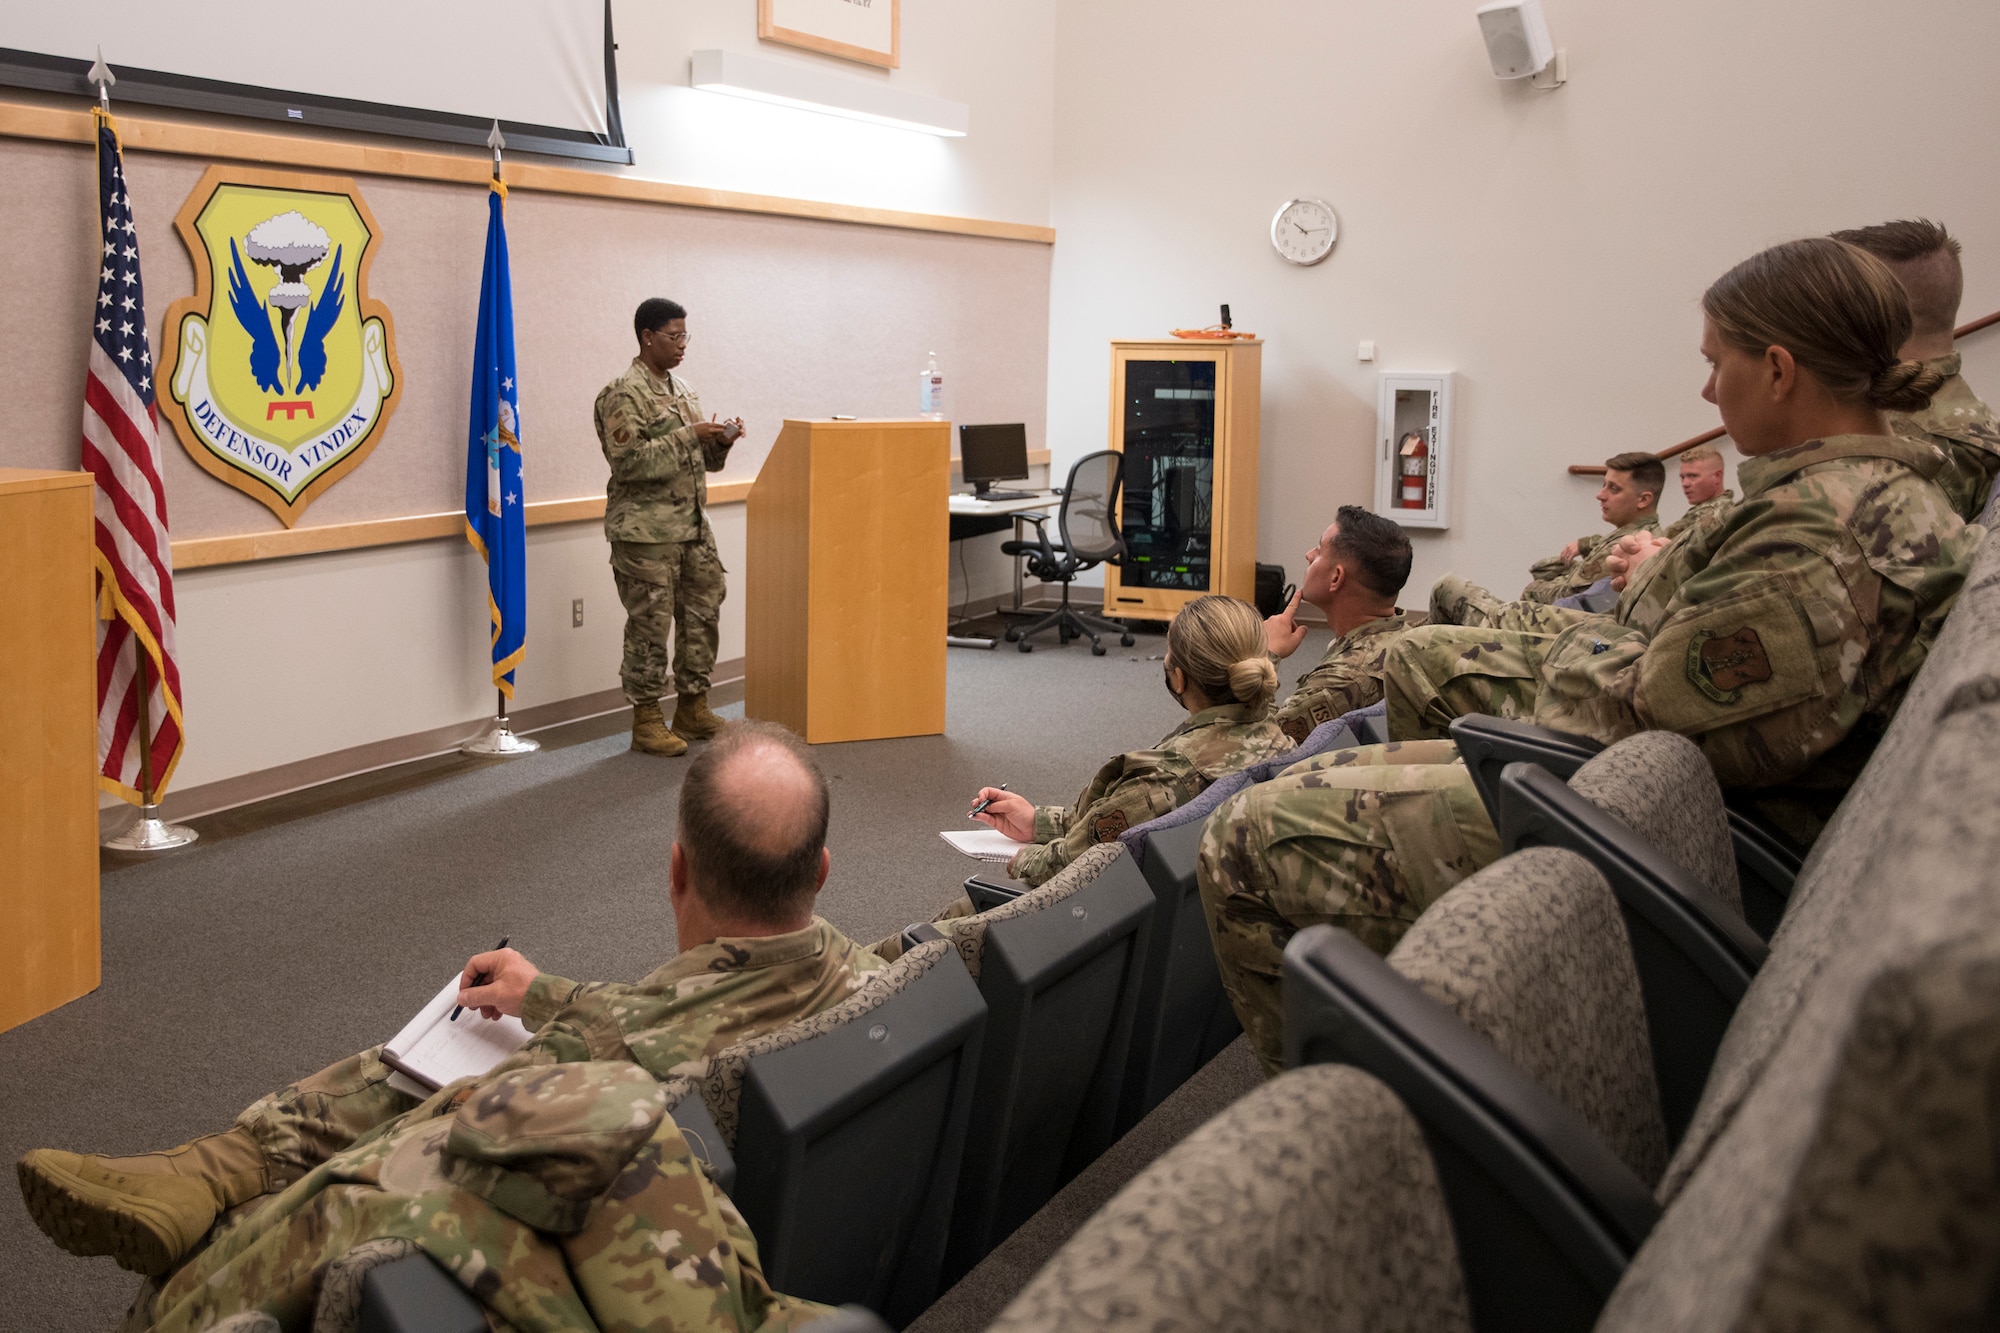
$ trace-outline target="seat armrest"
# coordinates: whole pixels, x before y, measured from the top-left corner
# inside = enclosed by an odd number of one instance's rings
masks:
[[[1640,979],[1663,1110],[1670,1138],[1677,1140],[1690,1121],[1727,1026],[1769,950],[1735,911],[1638,834],[1538,765],[1513,762],[1502,770],[1495,823],[1503,855],[1528,846],[1556,846],[1578,852],[1601,872],[1620,904]]]
[[[1502,770],[1512,762],[1535,763],[1565,782],[1604,747],[1593,739],[1542,727],[1524,721],[1477,715],[1455,718],[1449,725],[1449,733],[1469,771],[1489,815],[1497,823],[1497,794]]]
[[[480,1304],[427,1254],[420,1252],[371,1269],[362,1280],[361,1297],[355,1325],[358,1333],[487,1333],[488,1325]]]
[[[871,1311],[861,1305],[847,1304],[839,1307],[832,1312],[800,1327],[799,1333],[890,1333],[890,1326]]]
[[[1285,1065],[1333,1062],[1355,1065],[1389,1086],[1422,1126],[1452,1218],[1476,1328],[1588,1329],[1661,1213],[1649,1190],[1592,1128],[1465,1023],[1344,930],[1316,925],[1294,936],[1283,956]]]

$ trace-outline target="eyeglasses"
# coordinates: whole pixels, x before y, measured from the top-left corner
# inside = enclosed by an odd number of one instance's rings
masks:
[[[690,335],[686,332],[674,333],[655,330],[656,336],[681,346],[686,346],[690,340]]]

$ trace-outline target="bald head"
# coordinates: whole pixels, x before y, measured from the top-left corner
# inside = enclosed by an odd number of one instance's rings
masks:
[[[791,733],[770,724],[747,722],[731,725],[691,763],[680,795],[679,840],[694,888],[712,912],[739,921],[784,926],[807,912],[819,885],[830,804],[826,781],[808,751]]]

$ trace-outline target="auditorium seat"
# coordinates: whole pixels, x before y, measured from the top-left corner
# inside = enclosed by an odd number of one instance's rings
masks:
[[[1692,743],[1672,733],[1648,732],[1624,740],[1581,766],[1567,785],[1535,764],[1511,763],[1500,774],[1495,821],[1503,853],[1531,846],[1558,846],[1579,853],[1605,877],[1619,903],[1643,990],[1654,1063],[1670,1138],[1677,1141],[1693,1113],[1725,1030],[1768,951],[1738,913],[1737,882],[1720,792],[1709,766]]]
[[[976,1090],[944,1267],[947,1285],[970,1268],[1111,1144],[1140,989],[1144,945],[1155,897],[1121,845],[1114,842],[1091,847],[1044,885],[978,915],[937,923],[977,983],[988,1011]]]
[[[994,1333],[1204,1333],[1208,1330],[1264,1330],[1285,1333],[1471,1333],[1449,1216],[1418,1124],[1392,1092],[1368,1073],[1333,1064],[1287,1071],[1256,1088],[1160,1157],[1092,1216],[989,1326]]]
[[[1496,813],[1500,777],[1507,764],[1517,762],[1535,763],[1565,782],[1605,747],[1589,738],[1556,731],[1519,720],[1474,715],[1453,720],[1448,729],[1491,816]],[[1768,940],[1781,918],[1800,866],[1800,858],[1753,814],[1725,806],[1725,818],[1734,853],[1741,914],[1761,938]]]
[[[860,1303],[900,1328],[930,1303],[940,1288],[945,1239],[960,1171],[986,1014],[985,1003],[949,943],[931,939],[918,944],[834,1008],[717,1053],[695,1085],[737,1166],[733,1199],[757,1239],[764,1273],[778,1291],[832,1304]]]

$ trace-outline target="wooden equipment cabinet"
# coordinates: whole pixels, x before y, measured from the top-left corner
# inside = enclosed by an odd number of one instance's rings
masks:
[[[1213,342],[1169,340],[1112,342],[1110,448],[1125,454],[1120,519],[1128,551],[1125,565],[1106,567],[1105,614],[1126,619],[1170,620],[1184,603],[1209,592],[1254,601],[1257,524],[1261,341]]]
[[[812,744],[943,733],[944,728],[948,557],[949,423],[929,420],[787,420],[748,497],[746,593],[746,715],[783,724]]]
[[[92,485],[89,474],[0,469],[0,665],[0,1031],[16,1026],[96,989],[100,979],[93,598]]]

